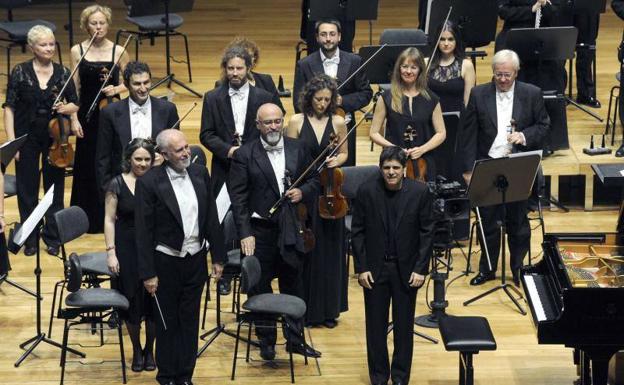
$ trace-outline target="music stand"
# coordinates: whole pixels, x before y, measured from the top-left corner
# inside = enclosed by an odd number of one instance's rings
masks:
[[[308,20],[313,22],[326,19],[339,19],[342,15],[346,21],[369,20],[369,41],[372,45],[372,21],[378,19],[378,6],[379,0],[310,0],[309,11],[309,16]]]
[[[176,78],[174,73],[171,72],[170,32],[170,13],[188,12],[192,11],[194,0],[177,0],[173,2],[170,0],[133,0],[130,8],[129,17],[160,15],[164,13],[165,33],[166,61],[166,76],[151,86],[151,89],[155,89],[162,84],[167,83],[167,87],[170,88],[172,82],[187,90],[189,92],[200,98],[203,96],[188,86],[184,83]]]
[[[519,201],[527,200],[530,195],[541,158],[540,153],[535,151],[514,154],[501,158],[479,160],[475,162],[467,194],[471,203],[471,207],[475,208],[480,221],[479,207],[484,207],[496,205],[502,205],[503,211],[503,221],[499,222],[501,238],[501,284],[463,303],[465,306],[501,289],[507,294],[522,315],[526,315],[526,312],[511,292],[523,298],[519,290],[515,287],[507,283],[505,275],[506,271],[506,204]],[[482,253],[485,252],[490,271],[492,271],[492,264],[489,255],[485,234],[483,234]]]
[[[45,333],[41,330],[41,271],[42,273],[40,256],[39,235],[41,226],[41,222],[45,214],[53,202],[54,186],[51,186],[29,217],[23,222],[21,226],[16,226],[15,232],[10,231],[7,247],[13,254],[17,254],[30,235],[35,233],[36,245],[36,266],[34,271],[36,279],[36,335],[19,345],[22,350],[29,344],[31,344],[13,366],[18,367],[28,355],[32,353],[39,343],[44,342],[56,347],[63,349],[64,346],[46,337]],[[67,347],[66,350],[83,358],[85,354],[74,349]]]
[[[371,84],[389,84],[392,72],[397,59],[402,52],[406,49],[412,47],[419,49],[424,56],[428,56],[431,50],[430,44],[398,44],[396,45],[386,45],[381,52],[372,59],[367,65],[364,70],[368,79]],[[358,54],[362,58],[362,62],[366,62],[370,57],[378,51],[381,46],[373,45],[368,46],[363,46],[359,49]]]

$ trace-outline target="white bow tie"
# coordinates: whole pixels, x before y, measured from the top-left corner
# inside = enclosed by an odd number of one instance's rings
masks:
[[[132,114],[136,114],[136,113],[140,112],[144,115],[148,114],[147,113],[147,106],[137,106],[132,109]]]
[[[245,96],[245,94],[243,91],[234,89],[233,88],[229,88],[228,93],[231,98],[234,97],[238,98],[239,100],[243,100]]]
[[[267,152],[276,153],[278,153],[282,151],[283,149],[283,145],[281,145],[271,146],[265,143],[262,143],[262,144],[264,148]]]
[[[335,57],[330,58],[326,58],[323,60],[323,64],[326,66],[328,66],[332,64],[339,65],[340,59],[341,58],[337,55],[333,56]]]
[[[508,92],[499,92],[498,94],[499,100],[503,101],[506,100],[510,100],[512,96],[513,95],[511,91],[506,91]]]
[[[185,179],[188,174],[186,171],[180,173],[173,171],[171,171],[170,176],[170,178],[172,181],[177,179],[181,179],[181,180]]]

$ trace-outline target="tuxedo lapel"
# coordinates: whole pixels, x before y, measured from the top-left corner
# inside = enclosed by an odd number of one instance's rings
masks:
[[[286,140],[284,140],[285,167],[286,170],[288,170],[293,181],[300,175],[297,172],[299,167],[297,154],[296,147],[287,145]]]
[[[197,168],[191,166],[187,169],[196,194],[198,205],[198,222],[200,230],[205,228],[206,219],[205,212],[206,214],[207,196],[207,187],[204,182],[203,178],[196,172]]]
[[[165,128],[172,128],[170,127],[165,127],[168,121],[167,116],[165,116],[166,110],[163,101],[158,98],[150,96],[151,112],[151,138],[155,139],[158,134]]]
[[[159,166],[159,172],[161,175],[157,178],[158,188],[161,194],[166,205],[174,216],[180,227],[183,229],[183,224],[182,220],[179,206],[172,186],[168,175],[166,171],[166,165]],[[199,202],[199,195],[198,200]]]
[[[254,148],[252,152],[253,157],[267,180],[269,184],[276,194],[280,197],[279,185],[278,187],[276,176],[267,154],[259,140],[254,144]]]
[[[249,90],[249,94],[248,98],[246,115],[243,136],[246,140],[249,136],[251,131],[256,129],[254,123],[255,123],[257,108],[256,109],[257,92],[257,88],[250,85]]]
[[[346,80],[349,76],[349,71],[351,66],[351,62],[347,56],[344,52],[341,52],[340,57],[340,61],[338,65],[337,74],[337,78],[336,80],[338,85],[339,85]],[[344,90],[344,86],[342,89]]]
[[[235,124],[229,93],[228,94],[229,86],[226,84],[221,86],[218,92],[217,102],[219,107],[219,112],[222,118],[224,125],[223,129],[228,132],[233,136],[235,129]]]
[[[516,82],[514,89],[513,101],[512,116],[516,123],[520,123],[520,118],[522,115],[522,111],[523,107],[521,102],[526,99],[522,90],[519,86],[518,82]]]
[[[497,132],[498,128],[497,112],[496,97],[496,88],[493,82],[490,88],[485,96],[485,100],[489,116],[493,125],[495,131]]]
[[[324,70],[320,54],[320,50],[313,54],[313,55],[310,62],[310,67],[312,71],[312,77],[313,77],[320,74],[324,74]]]
[[[124,149],[131,140],[131,123],[130,119],[128,97],[120,102],[119,106],[115,113],[115,123],[114,128],[117,132],[119,139],[121,143],[121,148]]]

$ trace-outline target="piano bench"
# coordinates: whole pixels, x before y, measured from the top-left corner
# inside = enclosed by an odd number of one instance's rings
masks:
[[[486,318],[473,316],[446,316],[439,319],[439,329],[446,351],[459,351],[459,385],[474,385],[472,355],[477,354],[482,350],[496,350],[496,342],[488,322]]]

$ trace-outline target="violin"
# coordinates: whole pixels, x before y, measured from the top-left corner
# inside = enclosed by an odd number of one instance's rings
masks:
[[[119,95],[116,95],[112,96],[105,96],[107,97],[101,99],[98,104],[98,109],[101,110],[107,106],[112,103],[120,100],[120,96]],[[107,82],[107,78],[111,75],[108,74],[112,71],[105,67],[102,67],[100,71],[100,81],[103,84]],[[97,96],[96,99],[97,101]]]
[[[426,178],[427,164],[426,160],[421,157],[417,159],[408,159],[406,170],[406,175],[408,179],[417,180],[422,182],[426,182]],[[404,143],[407,148],[411,148],[415,146],[414,142],[417,135],[416,130],[410,125],[408,125],[405,130],[404,135]]]
[[[69,142],[69,137],[71,134],[71,123],[69,117],[53,110],[52,119],[48,122],[48,128],[49,134],[52,139],[52,143],[49,148],[48,161],[53,167],[64,168],[73,166],[75,154],[72,146]],[[57,94],[57,100],[58,98],[58,90],[55,85],[53,93]],[[69,80],[71,82],[71,76]]]
[[[307,253],[313,250],[315,246],[315,237],[313,231],[307,226],[307,222],[308,214],[306,205],[302,202],[300,202],[295,205],[296,211],[296,218],[298,231],[301,235],[303,239],[304,252]],[[285,191],[291,190],[292,186],[292,182],[289,170],[285,170],[283,182]]]
[[[344,181],[343,171],[339,168],[324,167],[319,176],[323,192],[319,197],[319,214],[321,218],[328,219],[339,219],[346,215],[348,208],[348,204],[346,198],[342,195],[341,188]],[[327,146],[336,146],[339,137],[333,132],[330,137],[330,144]]]

